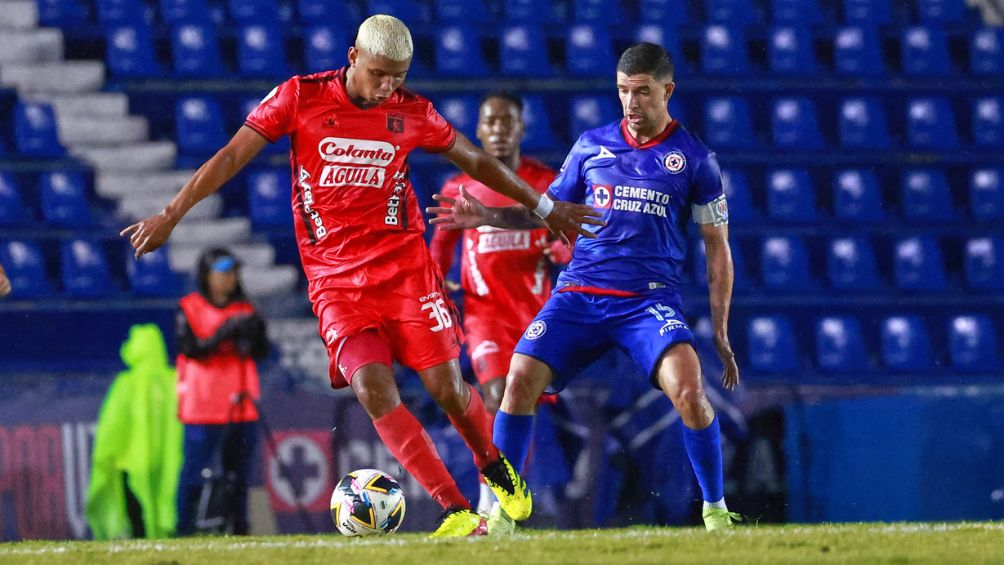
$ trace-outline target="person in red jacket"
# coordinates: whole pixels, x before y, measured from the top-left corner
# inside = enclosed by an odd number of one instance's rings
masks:
[[[221,451],[224,473],[234,487],[233,507],[231,511],[232,533],[240,535],[248,534],[247,503],[248,487],[256,439],[258,414],[256,402],[260,395],[259,380],[255,359],[266,356],[268,347],[264,321],[248,300],[239,281],[237,259],[225,249],[209,249],[198,261],[197,290],[181,299],[176,325],[179,354],[177,362],[179,418],[184,425],[184,460],[180,476],[177,503],[177,535],[191,535],[195,529],[195,508],[203,483],[202,470],[210,465],[216,452]]]

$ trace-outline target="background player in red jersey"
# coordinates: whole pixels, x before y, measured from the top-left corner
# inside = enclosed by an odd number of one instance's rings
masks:
[[[571,254],[564,244],[551,238],[547,229],[511,230],[484,227],[462,231],[437,230],[429,244],[433,259],[444,274],[450,271],[457,243],[462,239],[461,255],[462,259],[461,284],[464,294],[464,331],[475,374],[481,386],[486,409],[493,420],[500,404],[512,353],[523,331],[547,300],[551,290],[548,257],[556,263],[566,263]],[[557,173],[539,161],[521,156],[520,147],[525,131],[522,100],[510,92],[493,92],[484,97],[479,107],[479,117],[476,134],[484,150],[515,172],[539,193],[544,193]],[[463,172],[446,181],[440,194],[455,199],[460,198],[460,186],[489,206],[515,206],[512,200],[493,191]],[[494,499],[489,488],[483,483],[477,508],[479,513],[487,514]]]
[[[507,513],[518,519],[529,515],[533,503],[523,480],[492,444],[490,426],[479,394],[462,381],[457,361],[460,339],[454,313],[423,239],[424,223],[408,177],[407,156],[415,147],[441,153],[473,177],[533,210],[556,233],[587,233],[579,224],[598,222],[591,208],[553,200],[536,192],[511,171],[456,132],[424,98],[400,88],[410,67],[413,47],[409,29],[397,18],[378,14],[361,23],[355,44],[349,51],[347,68],[289,79],[266,97],[228,144],[202,166],[163,211],[123,229],[139,256],[162,245],[189,208],[218,190],[268,143],[289,134],[296,236],[311,298],[330,357],[329,375],[333,387],[351,386],[389,450],[447,512],[434,536],[462,536],[485,532],[485,522],[473,512],[441,461],[427,433],[401,402],[391,365],[393,358],[417,371],[429,393],[445,411],[474,454],[475,461]]]

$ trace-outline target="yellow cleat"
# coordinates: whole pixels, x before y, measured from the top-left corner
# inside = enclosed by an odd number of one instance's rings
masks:
[[[500,459],[496,462],[481,470],[486,482],[495,495],[505,513],[515,521],[520,521],[528,519],[532,512],[532,495],[528,486],[524,480],[516,471],[509,461],[500,452]]]
[[[430,538],[444,538],[457,537],[480,536],[488,534],[488,529],[487,522],[484,518],[468,509],[458,509],[456,510],[448,510],[439,527],[430,536]]]
[[[508,516],[497,502],[493,505],[487,521],[489,536],[509,536],[515,533],[516,529],[516,524],[514,520]]]
[[[703,510],[702,515],[705,525],[707,531],[726,531],[734,529],[734,523],[742,521],[742,517],[739,513],[730,512],[726,509],[714,508],[710,507]]]

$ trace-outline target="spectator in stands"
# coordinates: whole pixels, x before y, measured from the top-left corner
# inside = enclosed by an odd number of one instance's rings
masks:
[[[2,265],[0,265],[0,298],[4,298],[6,296],[11,292],[12,288],[9,280],[7,277]]]
[[[184,461],[180,476],[177,503],[178,518],[177,535],[191,535],[196,527],[195,505],[203,485],[202,470],[209,466],[216,452],[221,451],[225,491],[233,493],[227,513],[230,532],[239,535],[248,534],[247,497],[258,422],[257,400],[261,394],[255,360],[265,356],[268,348],[264,321],[247,299],[239,279],[239,261],[225,249],[209,249],[198,261],[197,290],[181,299],[176,325],[179,354],[177,365],[179,418],[184,425]]]

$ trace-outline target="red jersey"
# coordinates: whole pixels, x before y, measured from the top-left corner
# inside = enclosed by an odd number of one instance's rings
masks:
[[[543,252],[550,246],[548,229],[544,228],[529,230],[506,230],[487,226],[462,232],[462,285],[464,292],[465,325],[482,323],[518,327],[521,333],[545,303],[551,290],[547,259]],[[461,173],[448,180],[440,191],[446,196],[460,198],[460,185],[487,206],[496,207],[514,206],[516,202],[488,188],[465,173]],[[516,174],[539,193],[544,193],[556,175],[554,171],[537,160],[523,157],[520,161]],[[449,271],[460,232],[437,230],[430,245],[433,258],[444,274]]]
[[[426,226],[410,181],[406,157],[416,148],[439,153],[452,147],[456,137],[455,129],[438,114],[430,101],[399,87],[385,103],[365,110],[352,103],[345,89],[345,68],[333,71],[291,78],[274,89],[246,119],[245,124],[273,143],[285,134],[291,136],[292,202],[296,237],[305,274],[310,281],[325,277],[344,280],[344,286],[353,287],[383,282],[394,277],[396,263],[413,260],[416,252],[425,253],[423,235]]]

